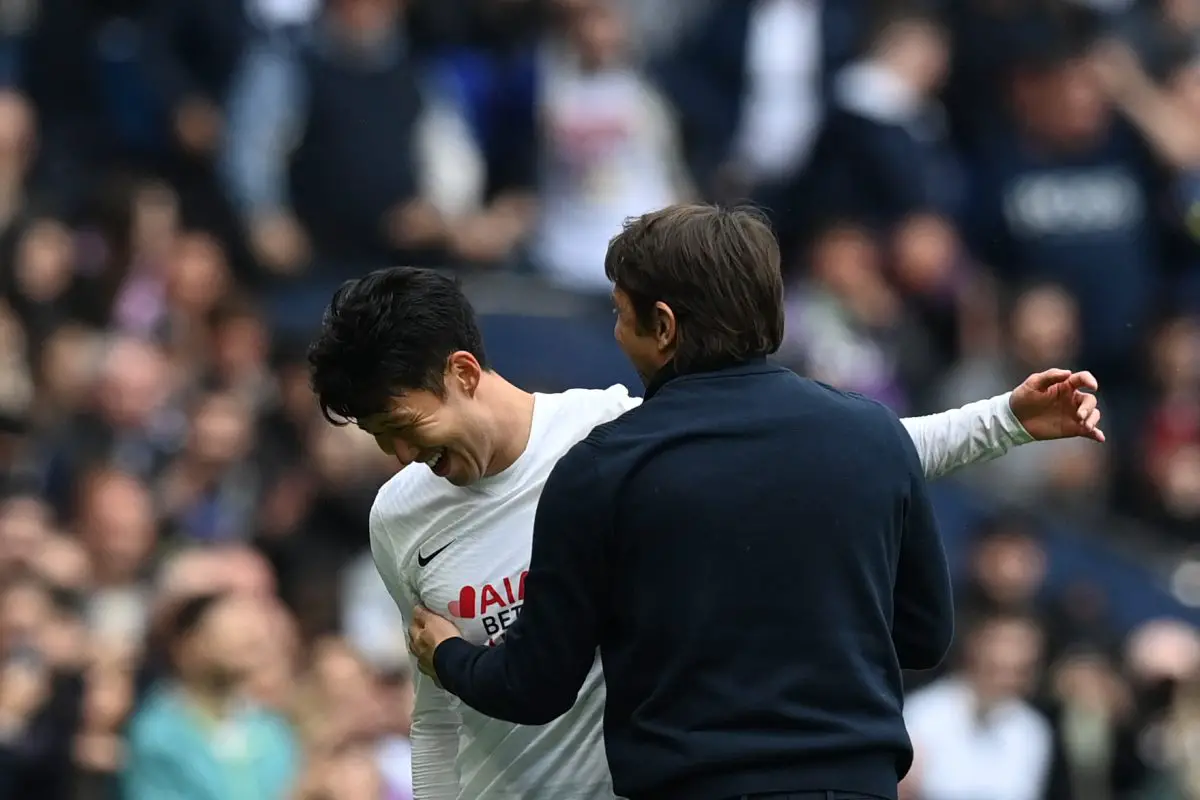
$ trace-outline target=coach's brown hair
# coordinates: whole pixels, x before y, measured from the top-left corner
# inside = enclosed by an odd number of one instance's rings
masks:
[[[762,213],[745,207],[726,209],[705,205],[677,205],[626,220],[622,232],[611,240],[605,260],[605,274],[631,301],[640,333],[652,328],[656,302],[669,306],[676,318],[675,367],[681,371],[696,370],[710,364],[770,355],[779,348],[784,333],[783,290],[778,242]]]

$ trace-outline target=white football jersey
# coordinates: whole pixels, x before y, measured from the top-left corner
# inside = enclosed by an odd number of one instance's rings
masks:
[[[573,390],[559,394],[536,394],[530,439],[522,456],[506,470],[467,487],[457,487],[416,463],[399,472],[380,490],[371,513],[371,546],[377,569],[408,623],[417,604],[453,619],[467,640],[478,645],[494,645],[521,613],[537,503],[544,484],[557,460],[598,425],[609,421],[642,402],[619,384],[606,390]],[[614,800],[603,742],[604,685],[598,657],[570,712],[545,726],[522,726],[489,718],[462,704],[414,668],[416,693],[412,728],[414,797],[418,800]],[[938,415],[904,421],[931,477],[998,455],[1029,438],[1013,415],[1005,395]]]

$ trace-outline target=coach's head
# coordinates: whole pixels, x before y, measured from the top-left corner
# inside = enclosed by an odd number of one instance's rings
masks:
[[[621,347],[647,384],[669,363],[672,373],[701,371],[772,354],[779,348],[784,331],[783,292],[778,244],[764,216],[749,208],[724,209],[703,205],[678,205],[628,220],[609,246],[605,263],[606,274],[614,284],[613,296],[617,317],[614,334]]]

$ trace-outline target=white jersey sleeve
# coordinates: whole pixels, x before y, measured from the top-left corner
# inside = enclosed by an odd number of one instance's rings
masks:
[[[415,696],[410,737],[412,750],[411,765],[414,800],[456,800],[459,795],[459,778],[456,765],[459,746],[459,733],[461,722],[457,699],[439,687],[418,669],[414,658],[413,663],[414,689]],[[391,538],[383,528],[385,522],[374,506],[370,515],[372,554],[381,578],[399,608],[406,625],[411,624],[416,600],[409,581],[399,574],[399,561],[389,544]]]
[[[985,462],[1003,455],[1013,448],[1033,440],[1012,411],[1010,401],[1011,392],[988,399],[974,402],[962,407],[927,416],[902,419],[903,423],[915,445],[927,478],[932,479],[941,477],[967,466]]]

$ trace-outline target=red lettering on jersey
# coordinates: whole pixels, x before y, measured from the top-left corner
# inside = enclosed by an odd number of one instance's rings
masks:
[[[503,581],[504,587],[506,591],[507,599],[508,603],[511,604],[515,602],[517,598],[514,595],[512,583],[509,577],[505,577]]]
[[[452,615],[466,619],[473,619],[476,615],[476,591],[474,586],[464,586],[460,591],[459,599],[457,602],[457,610],[452,607],[451,610]]]
[[[521,571],[518,582],[517,599],[523,601],[525,593],[525,588],[526,578],[528,571]]]
[[[481,595],[480,614],[486,614],[489,607],[493,605],[497,605],[503,608],[506,604],[498,592],[492,585],[488,584],[483,587]]]

